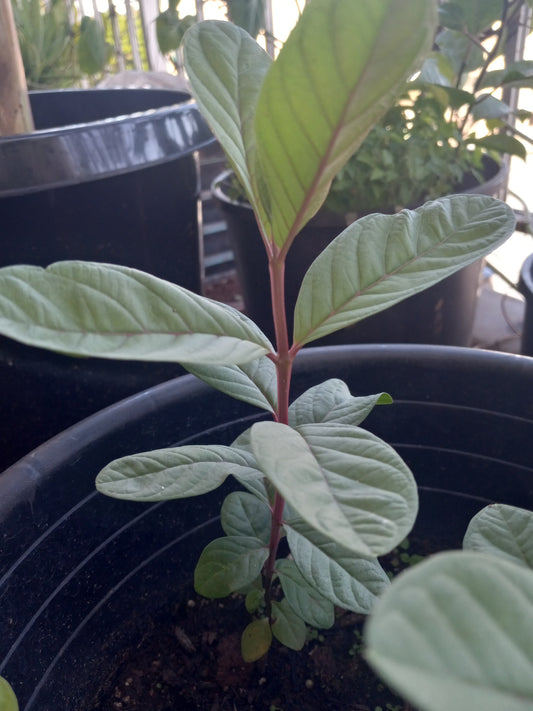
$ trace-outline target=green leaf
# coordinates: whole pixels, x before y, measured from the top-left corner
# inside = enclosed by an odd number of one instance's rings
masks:
[[[486,507],[473,517],[466,532],[463,544],[464,548],[475,551],[490,553],[504,557],[521,565],[533,569],[533,512],[521,508],[500,504],[494,504]]]
[[[455,552],[440,554],[419,564],[399,576],[378,603],[366,629],[367,652],[365,656],[377,673],[420,711],[469,711],[480,709],[484,711],[522,711],[533,708],[533,572],[503,559],[480,553]]]
[[[391,447],[375,436],[357,427],[334,423],[312,424],[299,427],[297,431],[285,425],[273,422],[259,422],[251,427],[251,442],[258,466],[295,511],[316,530],[355,553],[368,556],[385,554],[400,542],[411,529],[417,512],[418,500],[416,485],[409,469]]]
[[[230,21],[246,30],[252,37],[256,37],[265,26],[265,0],[226,0],[228,15]]]
[[[188,32],[184,40],[184,62],[194,96],[204,116],[227,156],[244,189],[250,204],[256,205],[251,185],[250,168],[256,140],[253,125],[253,119],[256,109],[257,101],[264,77],[272,62],[271,58],[245,31],[231,23],[220,21],[206,21],[193,26]]]
[[[11,686],[9,684],[3,677],[0,677],[0,707],[1,711],[19,711],[19,708],[16,697]]]
[[[303,648],[306,640],[306,627],[304,622],[296,613],[285,598],[280,602],[274,601],[272,604],[272,613],[274,618],[274,622],[272,626],[272,633],[277,640],[287,647],[294,650],[299,651]]]
[[[105,40],[105,32],[104,28],[100,26],[96,20],[85,15],[82,19],[80,27],[80,35],[77,44],[77,48],[78,60],[80,68],[84,73],[91,75],[103,71],[111,56],[112,51],[110,46]]]
[[[284,524],[291,554],[305,580],[323,596],[339,607],[362,614],[369,614],[378,598],[389,586],[389,578],[376,558],[355,557],[352,552],[316,531],[304,523],[291,518]]]
[[[476,120],[483,120],[509,117],[512,112],[512,110],[510,106],[504,102],[488,93],[480,96],[472,108],[472,117]]]
[[[277,411],[277,388],[276,369],[274,363],[268,358],[263,357],[240,365],[219,366],[186,364],[187,370],[214,388],[233,397],[273,413]]]
[[[330,379],[309,389],[291,404],[289,410],[289,424],[294,427],[304,424],[327,422],[334,422],[355,425],[359,425],[370,413],[377,404],[392,404],[392,398],[386,393],[360,397],[353,397],[345,383],[338,379]]]
[[[293,561],[286,559],[276,560],[276,571],[279,575],[281,586],[289,604],[300,618],[310,625],[319,629],[327,629],[333,626],[335,620],[334,607],[333,603],[320,594],[314,587],[307,582]]]
[[[269,650],[272,642],[272,631],[270,625],[269,620],[265,618],[261,618],[250,623],[243,632],[241,639],[241,653],[244,661],[248,663],[257,661],[263,657]]]
[[[256,195],[265,194],[260,204],[260,220],[270,241],[280,246],[290,242],[320,207],[327,195],[332,179],[363,141],[368,132],[402,90],[406,79],[416,70],[431,46],[436,25],[436,6],[426,0],[376,0],[364,3],[347,0],[315,0],[307,4],[297,24],[265,78],[257,104],[255,123],[257,146],[253,174],[256,179],[253,185]]]
[[[512,234],[515,224],[514,211],[503,202],[482,195],[456,195],[427,203],[414,211],[405,210],[395,215],[371,215],[358,220],[341,233],[315,260],[304,277],[295,308],[294,340],[297,345],[302,345],[359,321],[427,288],[492,251]]]
[[[260,540],[254,537],[238,536],[232,536],[216,539],[207,545],[199,559],[194,574],[194,585],[196,592],[208,598],[222,598],[252,583],[258,576],[264,563],[268,556],[268,547]]]
[[[271,511],[268,505],[251,493],[239,491],[230,493],[224,500],[221,511],[221,525],[227,536],[245,536],[254,537],[268,544],[270,539],[271,519]]]
[[[246,609],[250,614],[254,613],[265,604],[264,595],[264,590],[257,588],[253,588],[248,591],[245,597],[245,605]]]
[[[500,133],[485,136],[481,138],[470,139],[469,142],[475,145],[486,149],[490,151],[496,151],[503,154],[515,155],[526,161],[527,154],[525,146],[518,139],[506,134]]]
[[[455,0],[452,2],[447,2],[443,3],[443,7],[439,9],[439,18],[444,26],[459,30],[466,30],[473,35],[478,35],[489,28],[497,21],[501,19],[503,11],[503,0]]]
[[[203,494],[218,488],[229,475],[236,473],[242,478],[254,478],[257,474],[252,458],[245,453],[223,445],[189,445],[180,447],[157,450],[128,456],[115,460],[102,469],[96,479],[96,487],[101,493],[116,498],[139,501],[159,501],[180,498],[186,498]]]
[[[97,263],[69,261],[56,263],[45,269],[33,266],[13,266],[0,269],[0,333],[23,343],[77,356],[92,356],[122,360],[130,360],[234,364],[256,359],[273,349],[265,335],[244,315],[228,306],[205,298],[176,285],[134,269]]]
[[[171,7],[160,13],[157,17],[155,22],[156,26],[156,35],[161,54],[167,54],[179,48],[182,42],[185,33],[196,21],[196,17],[192,15],[188,15],[182,18],[180,18],[176,10]]]

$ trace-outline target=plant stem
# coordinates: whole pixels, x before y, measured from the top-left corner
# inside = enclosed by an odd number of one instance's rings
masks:
[[[278,405],[276,416],[277,421],[283,424],[288,424],[289,393],[294,356],[290,354],[285,301],[285,254],[280,252],[278,248],[274,246],[272,255],[269,260],[269,267],[273,317],[277,349],[275,360],[277,375]],[[263,577],[267,615],[271,619],[271,587],[281,535],[283,511],[285,502],[282,496],[276,491],[272,507],[269,555],[263,571]]]

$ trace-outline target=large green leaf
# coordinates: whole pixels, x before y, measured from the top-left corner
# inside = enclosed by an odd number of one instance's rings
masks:
[[[211,386],[233,397],[273,413],[277,411],[277,381],[275,364],[268,358],[264,357],[245,363],[227,366],[186,364],[187,370]]]
[[[24,343],[76,356],[94,356],[112,359],[230,364],[245,362],[259,357],[272,350],[269,341],[253,322],[231,307],[212,301],[171,283],[133,269],[97,263],[72,261],[56,263],[45,269],[33,266],[14,266],[0,269],[0,333]]]
[[[203,114],[221,145],[244,188],[249,201],[256,206],[250,180],[250,169],[255,148],[255,137],[253,122],[258,97],[264,77],[272,62],[271,58],[245,31],[231,23],[219,21],[206,21],[191,27],[184,39],[184,62],[194,95]]]
[[[494,249],[512,234],[515,224],[514,211],[503,202],[482,195],[455,195],[430,202],[413,211],[405,210],[395,215],[370,215],[354,222],[331,243],[313,263],[304,277],[295,308],[294,342],[301,345],[359,321],[421,291],[481,257]]]
[[[258,466],[295,511],[316,530],[355,553],[368,556],[385,554],[400,542],[411,529],[417,512],[418,499],[416,486],[410,471],[395,451],[383,441],[362,429],[348,425],[332,423],[314,424],[299,427],[297,431],[285,425],[273,422],[259,422],[251,427],[252,447]]]
[[[321,629],[327,629],[333,626],[335,620],[334,607],[333,603],[327,599],[312,585],[308,583],[299,570],[294,561],[287,559],[281,559],[276,562],[276,572],[278,573],[281,585],[288,602],[298,616],[311,626]]]
[[[96,476],[96,487],[100,492],[116,498],[140,501],[156,501],[197,496],[208,492],[220,486],[230,474],[238,474],[241,479],[255,478],[257,474],[252,458],[245,453],[224,445],[190,445],[180,447],[157,450],[128,456],[115,460],[109,464]]]
[[[332,179],[361,143],[372,126],[385,112],[430,48],[436,24],[436,4],[431,0],[375,0],[364,2],[349,0],[314,0],[307,4],[300,19],[265,78],[257,104],[255,127],[257,143],[254,190],[262,195],[260,217],[268,235],[279,246],[292,239],[315,213],[326,197]]]
[[[294,427],[305,424],[324,422],[334,422],[355,425],[359,425],[370,413],[377,404],[390,404],[393,400],[388,394],[382,393],[374,395],[358,397],[352,396],[346,384],[338,379],[330,379],[309,389],[291,404],[289,410],[289,424]]]
[[[303,522],[290,519],[284,524],[291,554],[305,580],[326,598],[339,607],[363,614],[369,614],[378,598],[389,586],[389,578],[376,558],[367,558],[356,556],[349,550],[314,530]]]
[[[422,711],[474,711],[524,711],[533,709],[533,572],[506,560],[482,553],[455,552],[440,554],[423,562],[399,576],[377,604],[366,630],[367,659],[384,680]]]
[[[516,507],[500,504],[494,504],[484,508],[471,520],[465,535],[463,544],[464,548],[475,551],[491,553],[502,556],[516,563],[533,569],[533,512]]]
[[[207,545],[199,559],[194,574],[194,582],[195,590],[200,594],[209,598],[219,598],[224,597],[252,583],[258,576],[264,563],[268,556],[268,547],[261,541],[253,537],[237,536],[231,536],[216,539]]]

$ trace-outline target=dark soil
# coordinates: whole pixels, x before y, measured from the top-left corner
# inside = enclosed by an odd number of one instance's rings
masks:
[[[346,711],[414,711],[380,682],[361,657],[363,616],[338,609],[336,626],[326,631],[310,631],[308,640],[302,652],[291,651],[275,641],[267,656],[254,664],[243,663],[240,651],[240,634],[251,618],[246,611],[241,597],[213,601],[200,598],[193,591],[183,601],[157,621],[153,621],[138,645],[125,656],[117,671],[100,695],[94,708],[102,711]],[[404,549],[400,549],[387,557],[386,568],[395,572],[416,562],[419,557]]]
[[[240,651],[240,634],[250,619],[245,610],[242,599],[212,601],[191,597],[145,635],[129,659],[125,660],[107,690],[107,700],[99,703],[100,711],[187,711],[191,710],[214,711],[318,711],[374,711],[379,705],[383,709],[404,709],[402,702],[378,682],[359,655],[363,617],[354,614],[340,612],[337,624],[331,630],[318,634],[306,644],[303,652],[293,652],[275,642],[267,657],[255,664],[243,663]]]

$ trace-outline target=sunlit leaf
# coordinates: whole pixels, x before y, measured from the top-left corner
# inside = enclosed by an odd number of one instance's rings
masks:
[[[0,333],[25,343],[72,355],[101,357],[114,359],[227,364],[241,363],[258,358],[271,350],[268,340],[255,324],[235,309],[198,295],[179,286],[134,269],[97,263],[69,261],[56,263],[45,269],[34,266],[13,266],[0,269]]]
[[[366,658],[382,678],[421,711],[471,711],[479,709],[486,711],[523,711],[533,708],[533,572],[502,558],[481,553],[455,552],[440,554],[417,565],[399,576],[377,604],[366,629]]]
[[[252,425],[251,441],[257,464],[283,497],[305,521],[318,531],[357,554],[369,556],[383,554],[391,550],[410,531],[417,513],[418,499],[416,485],[409,469],[394,450],[379,438],[359,428],[342,424],[328,423],[301,426],[296,430],[276,422],[262,422]]]
[[[332,179],[361,143],[372,126],[383,114],[403,87],[403,83],[416,69],[431,46],[436,25],[436,6],[426,0],[373,0],[369,2],[315,0],[307,4],[300,19],[265,78],[257,104],[255,131],[258,138],[254,175],[256,192],[266,195],[261,201],[259,217],[272,241],[280,246],[290,241],[316,212],[325,199]]]
[[[257,99],[266,73],[272,62],[268,54],[242,29],[231,23],[220,21],[210,21],[197,24],[189,30],[184,40],[184,62],[193,93],[203,114],[221,145],[241,183],[251,204],[256,205],[250,181],[250,167],[255,151],[255,133],[253,127],[253,118],[256,111]]]
[[[216,539],[207,545],[199,559],[194,574],[194,587],[199,594],[209,598],[222,598],[252,583],[260,573],[262,567],[268,556],[268,547],[260,540],[254,537],[236,536],[230,536]]]
[[[495,504],[486,507],[473,517],[466,532],[463,544],[465,549],[499,555],[521,565],[533,569],[533,512],[520,508],[502,504]]]
[[[304,277],[295,308],[294,340],[298,344],[304,344],[361,320],[421,291],[481,257],[505,241],[514,231],[515,219],[513,210],[503,202],[481,195],[457,195],[430,202],[415,210],[405,210],[395,215],[370,215],[354,222],[331,243],[313,263]]]

